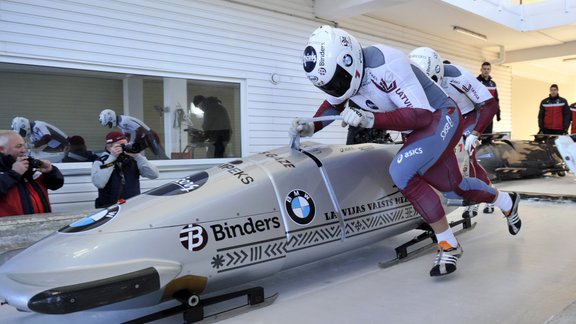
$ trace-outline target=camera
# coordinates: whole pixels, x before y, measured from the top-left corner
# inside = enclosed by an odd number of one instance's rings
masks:
[[[142,151],[140,144],[136,143],[129,143],[127,144],[122,144],[121,146],[124,152],[129,153],[138,153]]]
[[[38,168],[42,167],[43,163],[43,161],[38,159],[36,159],[32,157],[28,157],[29,167],[32,168]]]

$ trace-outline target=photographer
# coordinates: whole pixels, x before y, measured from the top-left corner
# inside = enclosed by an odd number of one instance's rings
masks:
[[[51,208],[47,189],[56,190],[62,187],[64,183],[63,176],[57,167],[52,165],[50,161],[46,160],[38,160],[27,157],[27,152],[24,140],[17,132],[6,130],[0,130],[0,217],[26,214],[47,213],[51,212]]]
[[[127,140],[123,133],[115,131],[109,133],[106,137],[106,151],[100,158],[93,162],[92,169],[92,182],[98,189],[98,197],[95,202],[95,208],[104,208],[113,205],[119,201],[133,197],[140,194],[140,175],[150,179],[156,179],[159,175],[158,169],[143,156],[139,151],[138,147],[133,147],[129,145]]]

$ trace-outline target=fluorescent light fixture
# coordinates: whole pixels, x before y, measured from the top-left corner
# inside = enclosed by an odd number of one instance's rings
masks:
[[[576,61],[576,57],[569,57],[571,58],[567,58],[563,59],[563,62],[571,62]]]
[[[487,36],[470,30],[457,26],[453,26],[453,31],[479,39],[485,41],[487,40]]]

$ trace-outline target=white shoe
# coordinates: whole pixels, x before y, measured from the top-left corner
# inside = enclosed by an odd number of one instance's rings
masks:
[[[463,218],[472,218],[478,215],[478,204],[475,205],[467,206],[465,210],[462,215]]]
[[[438,252],[436,257],[434,261],[434,265],[430,272],[430,276],[440,276],[448,274],[454,272],[457,268],[456,263],[463,253],[463,249],[459,243],[456,247],[451,246],[448,242],[444,241],[438,242]]]
[[[494,212],[494,205],[492,204],[486,203],[486,204],[483,210],[484,213],[490,214]]]
[[[521,221],[518,214],[518,208],[520,199],[520,195],[515,192],[510,192],[510,196],[512,200],[512,209],[508,212],[504,212],[505,217],[506,217],[510,234],[515,235],[520,231],[521,225]]]

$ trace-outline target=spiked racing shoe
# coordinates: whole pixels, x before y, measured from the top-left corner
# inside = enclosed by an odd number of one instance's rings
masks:
[[[475,205],[467,206],[465,210],[462,215],[463,218],[472,218],[478,215],[478,206],[477,204]]]
[[[514,192],[509,193],[512,200],[512,207],[510,211],[504,213],[507,221],[508,227],[510,234],[515,235],[520,231],[521,225],[521,220],[518,214],[518,209],[520,198],[520,194]]]
[[[486,203],[486,204],[483,210],[484,213],[490,214],[494,212],[494,205],[492,204]]]
[[[448,242],[444,241],[438,242],[438,250],[436,258],[435,258],[433,267],[430,271],[430,276],[442,276],[453,272],[457,270],[456,264],[458,260],[461,256],[463,252],[462,246],[458,243],[456,247],[451,246]]]

